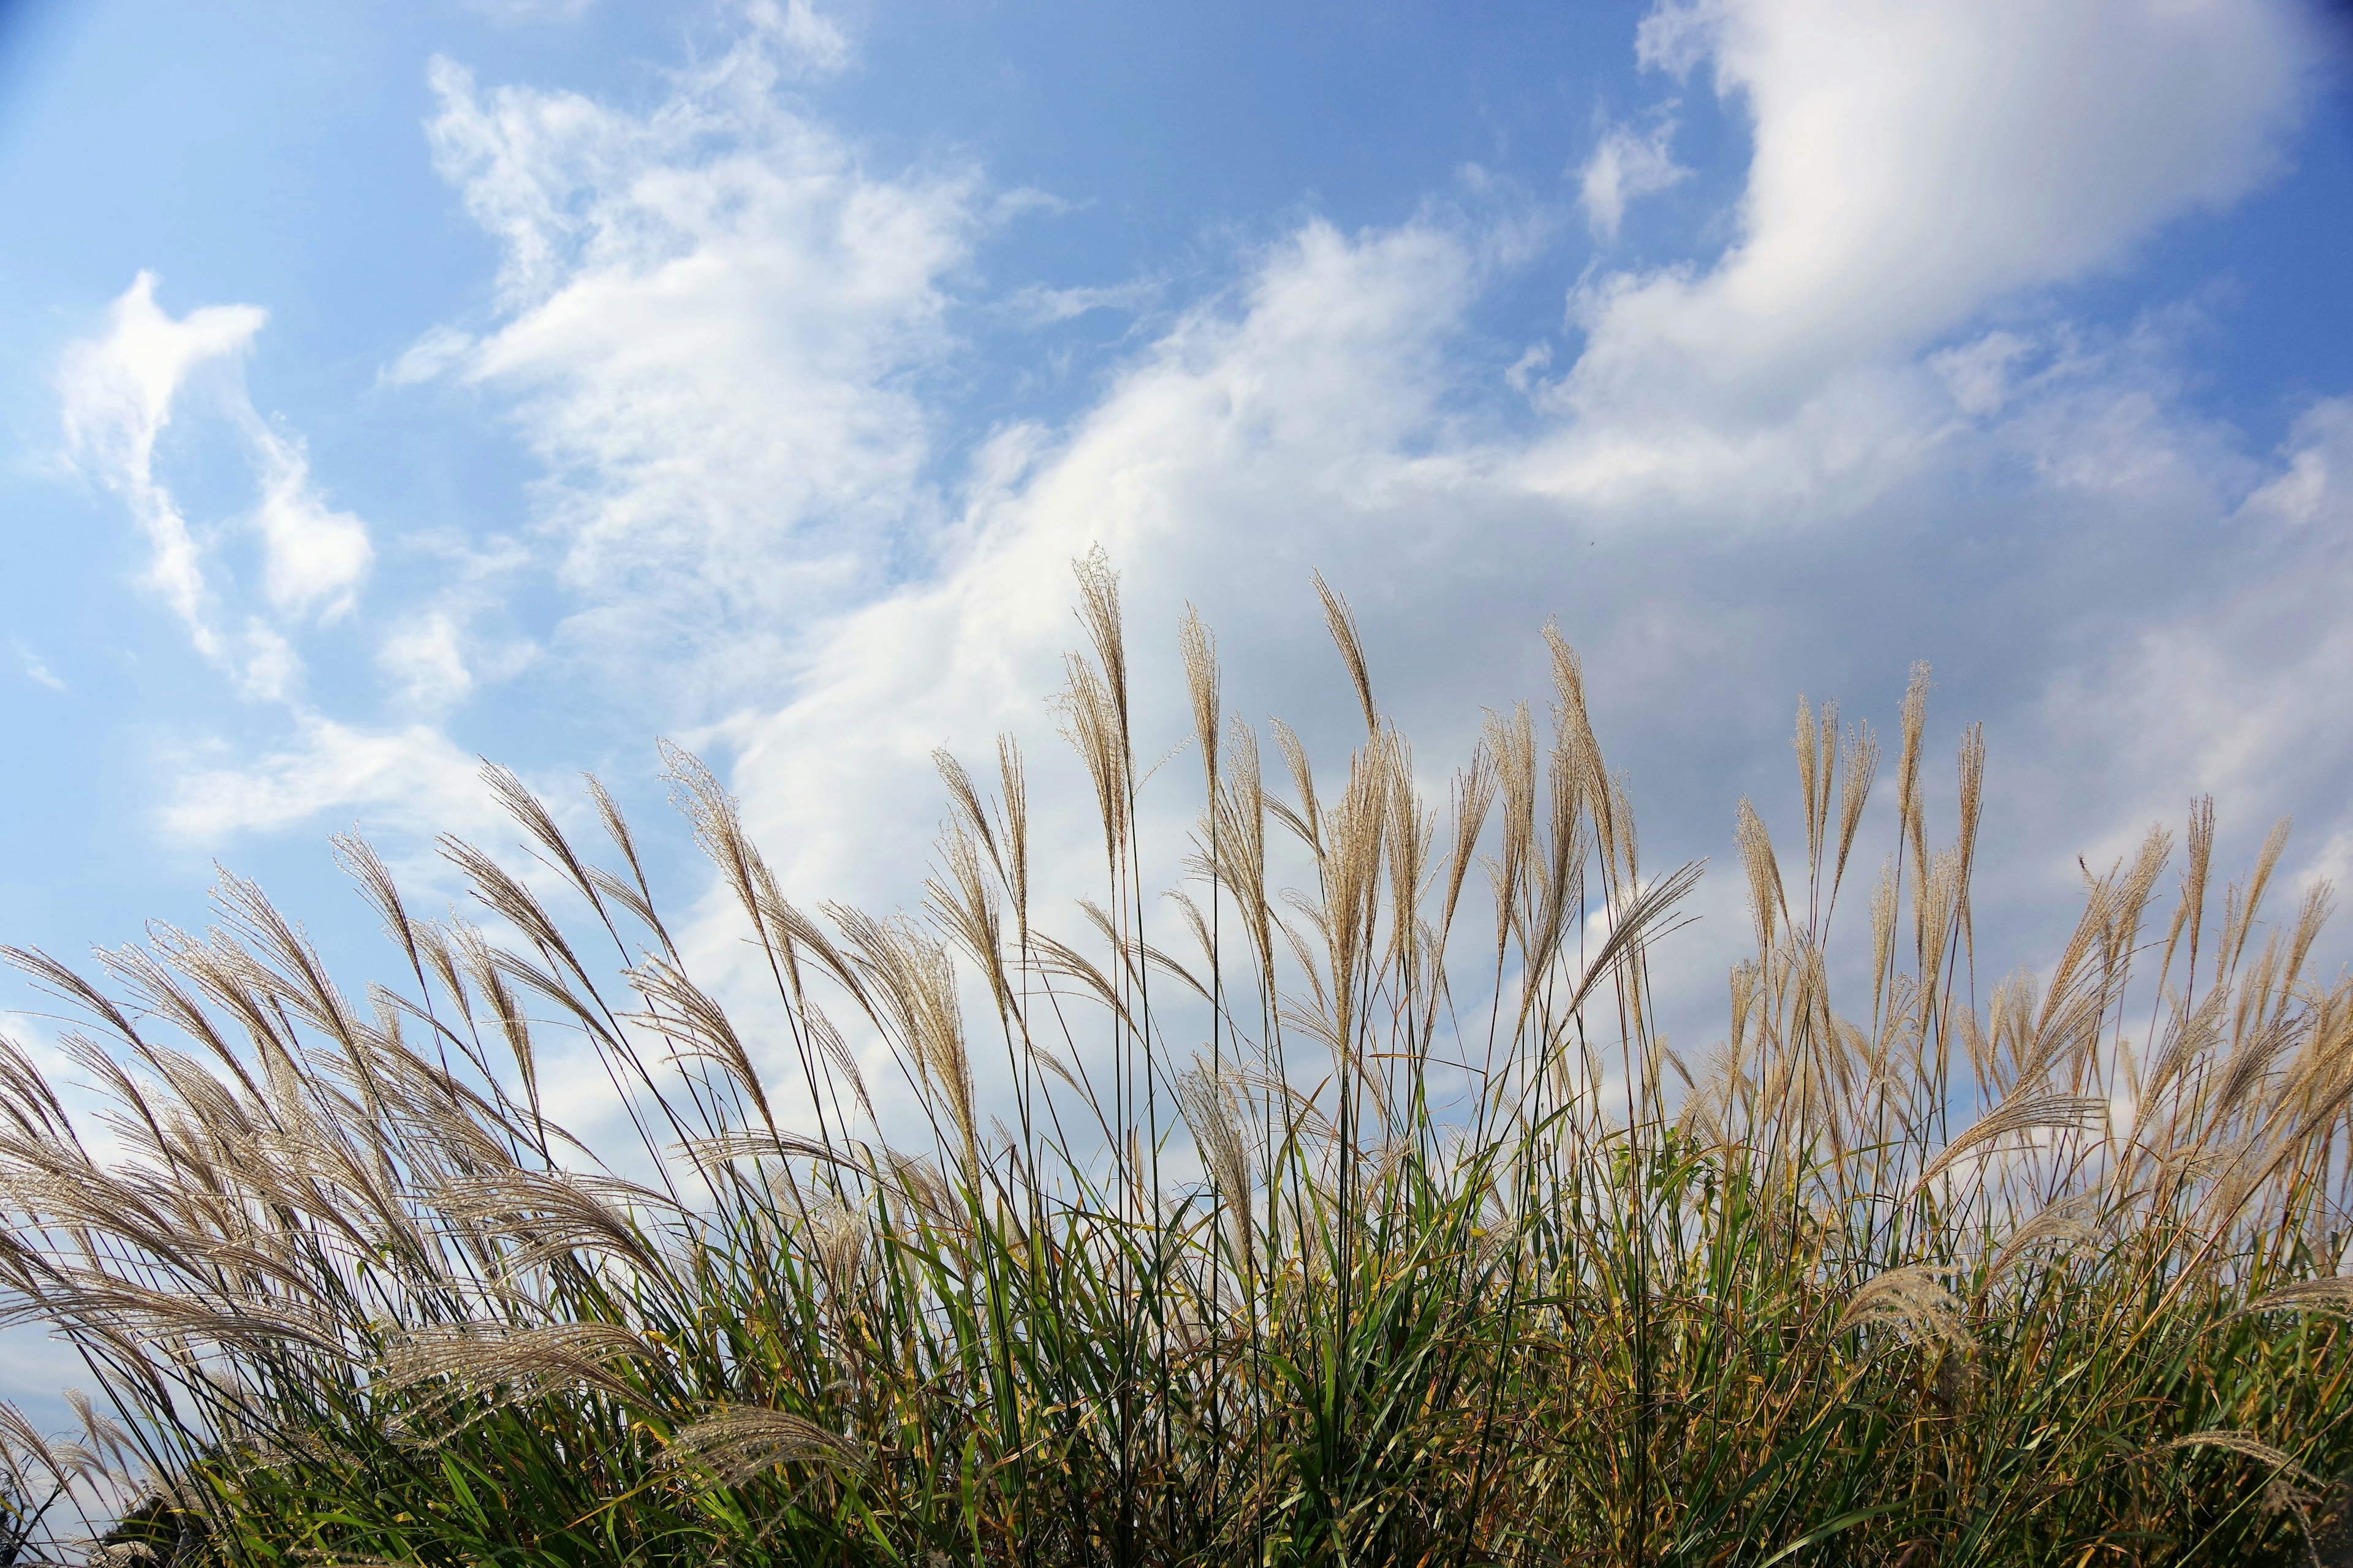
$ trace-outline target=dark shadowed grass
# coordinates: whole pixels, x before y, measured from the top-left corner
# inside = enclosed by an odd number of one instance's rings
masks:
[[[1213,643],[1193,619],[1181,629],[1201,803],[1181,889],[1148,890],[1116,582],[1091,560],[1060,712],[1100,814],[1101,891],[1075,911],[1033,910],[1024,761],[1008,743],[986,784],[943,755],[951,816],[921,911],[887,918],[789,900],[703,767],[671,752],[670,776],[774,994],[726,1004],[694,980],[618,811],[591,787],[608,847],[596,862],[509,773],[489,773],[538,863],[528,879],[450,840],[484,922],[419,921],[366,845],[340,850],[392,937],[399,982],[348,997],[258,889],[226,880],[218,929],[100,955],[94,980],[36,952],[13,956],[84,1020],[61,1044],[104,1104],[100,1153],[24,1051],[0,1058],[0,1168],[8,1314],[61,1330],[103,1391],[86,1443],[6,1431],[14,1508],[102,1485],[154,1495],[132,1528],[182,1561],[491,1563],[2158,1563],[2345,1562],[2353,1370],[2340,1342],[2353,989],[2306,973],[2328,893],[2266,925],[2279,835],[2246,879],[2212,894],[2211,809],[2088,881],[2083,919],[2055,960],[1978,994],[1969,900],[1984,756],[1973,731],[1961,748],[1960,819],[1942,848],[1923,810],[1925,680],[1905,700],[1894,771],[1898,841],[1867,895],[1849,879],[1881,756],[1869,732],[1799,710],[1800,831],[1785,862],[1746,802],[1737,819],[1757,951],[1732,973],[1722,1042],[1687,1061],[1659,1037],[1648,962],[1699,873],[1643,865],[1625,786],[1603,766],[1574,656],[1556,639],[1551,724],[1503,715],[1436,799],[1378,708],[1345,604],[1324,600],[1366,730],[1344,771],[1321,776],[1279,725],[1284,788],[1269,788],[1255,732],[1221,715]],[[635,1143],[590,1150],[547,1114],[550,1033],[607,1075]],[[904,1074],[923,1135],[884,1142],[860,1063]],[[53,1509],[16,1561],[68,1531]]]

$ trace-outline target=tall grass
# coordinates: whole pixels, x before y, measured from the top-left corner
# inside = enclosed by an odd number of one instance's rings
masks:
[[[2306,974],[2328,893],[2266,924],[2284,834],[2217,897],[2211,807],[2088,879],[2082,919],[2047,967],[1983,983],[1970,915],[1984,751],[1965,738],[1950,847],[1926,820],[1924,678],[1905,700],[1894,774],[1896,840],[1870,891],[1860,884],[1878,742],[1800,706],[1796,740],[1802,825],[1784,861],[1745,802],[1736,821],[1757,947],[1732,973],[1722,1042],[1687,1061],[1661,1037],[1649,964],[1699,873],[1643,864],[1625,785],[1603,765],[1575,655],[1554,637],[1551,722],[1498,715],[1440,801],[1377,705],[1347,606],[1324,601],[1366,730],[1344,771],[1317,775],[1292,731],[1272,729],[1285,783],[1271,785],[1256,732],[1222,713],[1213,642],[1189,616],[1180,636],[1195,746],[1161,787],[1198,792],[1183,888],[1154,896],[1117,583],[1090,560],[1060,713],[1100,813],[1100,892],[1061,926],[1035,906],[1024,758],[1006,742],[986,784],[943,754],[950,816],[921,911],[888,917],[790,901],[711,773],[673,751],[670,775],[772,993],[729,1008],[695,981],[619,811],[589,784],[609,846],[600,865],[509,772],[487,771],[539,865],[529,879],[452,838],[482,921],[419,919],[367,845],[338,848],[388,931],[402,982],[351,997],[258,888],[225,879],[218,928],[98,954],[96,979],[36,952],[9,954],[84,1019],[60,1044],[105,1105],[95,1146],[25,1050],[0,1055],[6,1313],[59,1330],[101,1391],[78,1446],[10,1424],[14,1496],[28,1504],[101,1473],[154,1498],[126,1530],[177,1561],[481,1563],[2147,1563],[2341,1562],[2353,1383],[2341,1322],[2353,987]],[[628,1149],[589,1148],[547,1112],[556,1062],[599,1064],[635,1134]],[[917,1113],[886,1143],[855,1042],[902,1079]]]

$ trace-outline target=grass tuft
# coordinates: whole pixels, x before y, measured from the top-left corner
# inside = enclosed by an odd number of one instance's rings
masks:
[[[70,1443],[0,1410],[5,1561],[55,1560],[109,1495],[126,1504],[109,1561],[555,1564],[1612,1563],[1651,1565],[2348,1563],[2353,1368],[2343,1345],[2353,984],[2308,973],[2329,894],[2316,888],[2285,928],[2263,921],[2284,825],[2245,879],[2211,897],[2212,806],[2198,804],[2168,916],[2168,832],[2088,881],[2083,916],[2054,961],[1978,992],[1970,900],[1985,748],[1967,732],[1950,844],[1926,820],[1925,668],[1902,706],[1894,838],[1873,892],[1836,921],[1881,759],[1873,733],[1800,703],[1795,732],[1804,859],[1786,863],[1748,802],[1736,821],[1757,945],[1732,974],[1722,1040],[1688,1060],[1660,1037],[1649,953],[1675,929],[1699,868],[1645,867],[1626,784],[1603,763],[1577,657],[1555,633],[1551,722],[1503,714],[1440,792],[1383,713],[1346,602],[1316,580],[1366,735],[1322,780],[1294,732],[1273,726],[1289,794],[1262,773],[1259,734],[1223,712],[1214,638],[1188,611],[1178,637],[1197,760],[1155,787],[1195,792],[1190,843],[1147,845],[1118,581],[1099,555],[1079,564],[1081,626],[1058,710],[1098,811],[1101,887],[1067,921],[1035,908],[1026,762],[1004,742],[992,786],[942,753],[950,815],[921,910],[894,916],[790,902],[709,769],[666,748],[675,795],[756,953],[765,995],[722,994],[662,920],[628,824],[591,781],[611,863],[579,847],[512,772],[486,773],[539,866],[521,878],[474,845],[443,841],[481,917],[423,921],[364,842],[337,849],[386,927],[401,983],[341,992],[302,932],[248,882],[223,883],[218,928],[98,955],[94,978],[36,952],[7,955],[83,1020],[61,1045],[104,1109],[80,1121],[25,1049],[0,1043],[0,1315],[61,1332],[99,1385]],[[551,1076],[601,1069],[635,1139],[594,1149],[549,1112]],[[866,1075],[889,1071],[916,1111],[886,1140]],[[1186,868],[1166,898],[1145,886],[1145,859]]]

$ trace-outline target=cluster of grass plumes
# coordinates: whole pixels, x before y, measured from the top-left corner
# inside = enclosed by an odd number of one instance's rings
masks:
[[[1923,801],[1924,680],[1906,697],[1894,783],[1897,843],[1869,898],[1845,890],[1880,758],[1869,731],[1799,711],[1803,862],[1784,865],[1746,805],[1737,819],[1757,952],[1735,971],[1722,1043],[1686,1061],[1661,1039],[1648,961],[1698,875],[1643,866],[1624,785],[1603,767],[1574,657],[1557,639],[1549,739],[1525,710],[1495,719],[1438,805],[1377,705],[1346,606],[1324,600],[1366,726],[1345,773],[1318,779],[1291,731],[1274,727],[1288,787],[1270,788],[1253,731],[1226,720],[1208,634],[1183,626],[1201,811],[1179,891],[1148,898],[1116,584],[1089,562],[1061,713],[1100,808],[1102,894],[1058,937],[1034,910],[1023,760],[1008,743],[987,788],[944,755],[951,814],[922,911],[890,918],[790,901],[706,770],[671,752],[680,797],[772,985],[730,1009],[691,977],[619,812],[592,785],[613,864],[596,865],[511,773],[489,773],[540,866],[527,879],[449,840],[484,921],[421,921],[364,844],[340,847],[388,929],[407,982],[347,997],[301,933],[247,883],[224,884],[220,928],[99,955],[100,982],[33,952],[13,956],[87,1019],[62,1045],[111,1106],[96,1152],[23,1051],[0,1058],[0,1257],[10,1317],[61,1330],[104,1390],[97,1446],[4,1433],[20,1500],[106,1471],[154,1496],[138,1527],[180,1561],[479,1563],[2125,1563],[2340,1561],[2353,1394],[2337,1261],[2353,1085],[2353,987],[2306,978],[2326,890],[2277,929],[2262,921],[2281,838],[2220,899],[2210,893],[2211,812],[2194,813],[2179,876],[2166,832],[2102,875],[2057,962],[1977,993],[1970,900],[1983,751],[1965,741],[1955,843],[1934,848]],[[625,1154],[586,1147],[546,1113],[542,1047],[560,1031],[567,1063],[600,1062],[638,1136]],[[884,1142],[860,1060],[903,1072],[923,1135]]]

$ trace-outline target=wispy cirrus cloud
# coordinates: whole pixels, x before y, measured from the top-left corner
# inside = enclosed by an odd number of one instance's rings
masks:
[[[199,652],[233,668],[248,692],[266,697],[283,696],[301,669],[281,623],[347,614],[374,562],[374,547],[360,519],[330,507],[313,480],[304,443],[256,412],[237,371],[267,321],[266,311],[246,305],[203,307],[175,320],[156,304],[154,275],[142,272],[110,308],[102,334],[68,345],[58,373],[65,453],[71,464],[121,498],[150,544],[146,583],[170,605]],[[262,555],[261,603],[240,616],[224,595],[212,544],[226,524],[201,529],[193,523],[158,468],[158,443],[195,382],[210,376],[211,406],[246,447],[258,490],[254,508],[239,521],[258,541]]]
[[[1692,176],[1693,171],[1674,162],[1672,149],[1677,124],[1669,107],[1654,114],[1648,129],[1602,120],[1596,148],[1577,171],[1579,200],[1595,237],[1607,242],[1616,240],[1628,205],[1635,199],[1664,191]]]
[[[234,767],[200,769],[179,782],[160,819],[168,834],[212,840],[237,827],[272,826],[335,804],[451,798],[453,778],[471,778],[446,737],[413,728],[369,732],[322,717],[306,690],[306,663],[299,641],[313,628],[352,615],[375,563],[375,542],[358,516],[333,508],[314,479],[302,437],[257,411],[237,372],[268,320],[258,306],[204,306],[174,319],[155,301],[156,278],[142,272],[110,308],[100,333],[68,345],[58,366],[61,427],[68,463],[121,499],[150,547],[144,583],[167,604],[198,653],[223,671],[237,696],[280,710],[297,738],[289,750]],[[175,419],[191,413],[226,431],[244,454],[254,487],[251,507],[230,516],[193,521],[168,479],[161,440]],[[258,583],[239,583],[222,549],[233,533],[250,539],[260,559]],[[54,683],[45,666],[26,655],[28,673]]]
[[[326,811],[363,812],[378,826],[420,839],[440,831],[470,828],[492,817],[479,784],[479,762],[433,724],[354,726],[310,711],[298,711],[282,744],[259,755],[185,756],[160,820],[167,834],[197,844],[216,844],[238,833],[280,828],[314,821]]]
[[[968,166],[873,174],[853,144],[787,100],[786,83],[840,63],[841,36],[805,6],[754,8],[743,40],[713,63],[680,75],[672,98],[638,114],[565,93],[510,88],[483,92],[459,66],[437,61],[431,78],[441,106],[429,129],[437,163],[501,249],[502,313],[476,338],[431,333],[395,369],[394,379],[447,370],[499,395],[554,480],[542,522],[575,607],[564,634],[578,657],[629,664],[655,646],[689,656],[678,674],[715,691],[776,665],[752,647],[813,606],[871,593],[907,550],[924,551],[939,513],[930,478],[934,419],[921,393],[924,374],[954,348],[945,278],[965,262],[986,217],[980,176]]]
[[[1113,285],[1052,288],[1033,284],[1018,288],[1000,306],[1005,314],[1024,325],[1043,326],[1073,320],[1101,310],[1130,314],[1158,302],[1166,294],[1167,286],[1164,279],[1148,278]]]
[[[200,550],[187,519],[156,472],[156,447],[185,383],[201,366],[243,355],[268,318],[257,306],[206,306],[175,321],[156,306],[154,276],[143,271],[110,308],[103,335],[70,344],[60,365],[61,417],[67,456],[77,467],[120,497],[151,546],[147,584],[164,595],[203,652],[216,653],[221,645],[207,618],[207,596]]]
[[[429,73],[441,105],[427,132],[435,161],[501,251],[499,309],[490,322],[433,328],[379,376],[386,388],[454,378],[482,387],[551,471],[532,532],[501,540],[404,540],[407,554],[447,557],[438,581],[377,605],[364,630],[386,688],[383,713],[361,692],[304,693],[303,629],[349,614],[375,556],[365,525],[324,500],[300,436],[256,414],[233,372],[267,321],[258,307],[211,307],[176,321],[161,311],[146,276],[113,308],[106,331],[69,352],[62,377],[69,451],[129,504],[154,545],[154,574],[202,650],[230,667],[239,690],[285,709],[283,742],[244,760],[185,761],[162,822],[175,835],[206,839],[288,825],[341,806],[454,797],[471,771],[446,729],[453,714],[540,657],[533,637],[482,637],[475,626],[518,591],[559,588],[567,611],[541,631],[579,666],[665,674],[648,684],[694,709],[693,693],[774,679],[797,616],[889,579],[888,541],[917,539],[939,520],[923,469],[931,459],[929,412],[910,383],[950,347],[944,283],[990,215],[968,167],[870,175],[851,144],[786,102],[790,84],[839,68],[849,46],[839,27],[804,4],[744,5],[736,47],[676,76],[670,97],[635,113],[555,90],[478,89],[463,68],[438,60]],[[241,521],[262,551],[257,582],[237,584],[208,541],[225,526],[192,524],[158,468],[156,444],[191,377],[220,368],[215,407],[247,445],[258,502]]]
[[[12,639],[12,648],[16,654],[20,667],[26,677],[43,688],[54,692],[63,692],[69,689],[69,683],[52,670],[47,661],[19,640]]]
[[[465,0],[468,7],[499,23],[512,26],[541,22],[569,23],[580,21],[593,7],[596,0]]]

